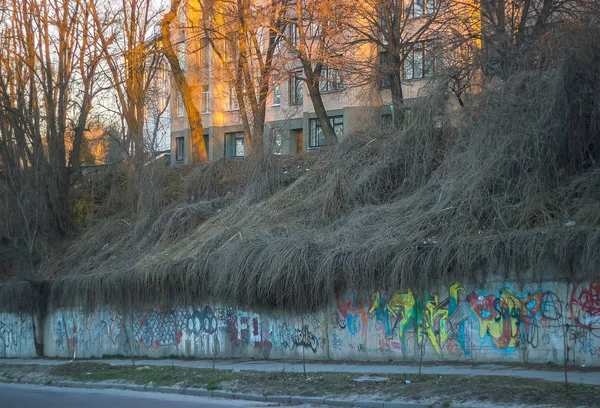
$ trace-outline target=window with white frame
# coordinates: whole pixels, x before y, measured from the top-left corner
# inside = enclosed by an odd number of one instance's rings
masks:
[[[160,82],[166,82],[168,78],[168,70],[166,66],[166,64],[160,64],[159,67],[158,78]]]
[[[201,113],[208,113],[209,111],[209,85],[205,83],[202,87],[201,109]]]
[[[210,65],[210,46],[207,38],[202,38],[201,40],[201,44],[199,52],[199,56],[200,64],[203,69],[205,74],[208,74],[208,70]]]
[[[180,162],[185,160],[184,159],[184,155],[185,151],[184,149],[185,145],[185,137],[181,136],[180,137],[176,137],[175,141],[176,147],[176,152],[175,150],[176,156],[176,161]]]
[[[273,154],[277,155],[281,155],[282,154],[283,142],[283,130],[281,129],[273,129]]]
[[[283,38],[281,35],[277,35],[275,39],[274,55],[279,55],[281,51],[281,43],[283,42]]]
[[[272,94],[273,100],[272,105],[275,106],[280,106],[281,102],[281,93],[279,81],[279,74],[274,74],[273,77],[272,87],[273,91]]]
[[[177,109],[176,113],[177,117],[183,117],[185,113],[185,108],[182,94],[179,92],[177,92]]]
[[[406,10],[408,18],[415,18],[432,15],[436,10],[437,5],[435,0],[406,0]]]
[[[244,157],[245,153],[245,149],[244,132],[235,132],[231,133],[225,133],[225,144],[226,142],[225,150],[227,157]]]
[[[434,41],[421,41],[413,44],[412,48],[405,59],[404,66],[404,79],[408,80],[413,79],[419,79],[432,77],[435,72],[435,66]]]
[[[391,84],[392,80],[390,72],[394,68],[391,65],[391,61],[390,54],[386,51],[380,51],[378,55],[379,61],[379,70],[380,74],[379,77],[381,81],[380,86],[381,89],[386,89],[391,88]]]
[[[179,13],[179,21],[180,25],[184,26],[186,22],[185,5],[181,5]]]
[[[231,62],[236,60],[237,58],[239,47],[239,33],[234,31],[227,34],[225,40],[225,53],[224,57],[226,62]]]
[[[303,105],[303,88],[302,71],[295,71],[289,81],[289,105]]]
[[[299,41],[300,34],[298,25],[296,23],[292,23],[290,24],[289,25],[289,31],[288,38],[290,45],[294,47],[298,45]]]
[[[227,88],[226,94],[226,98],[227,110],[231,111],[238,110],[239,110],[239,106],[236,92],[235,88],[231,83]]]
[[[335,92],[344,89],[345,85],[340,71],[336,69],[325,67],[323,67],[321,71],[321,76],[319,82],[319,88],[321,93]]]
[[[318,118],[314,118],[309,120],[309,148],[318,148],[324,146],[326,142],[322,127]],[[343,116],[336,116],[328,118],[333,128],[334,132],[338,139],[343,138]]]
[[[185,34],[184,30],[180,30],[180,36],[178,44],[178,57],[181,69],[184,70],[186,69],[186,53]]]

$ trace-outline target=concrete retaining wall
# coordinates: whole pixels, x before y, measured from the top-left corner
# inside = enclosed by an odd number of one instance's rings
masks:
[[[4,313],[0,313],[0,357],[4,358],[25,357],[36,357],[33,324],[31,315],[21,315]]]
[[[473,288],[457,283],[418,296],[409,290],[395,293],[379,292],[372,293],[346,292],[332,299],[329,306],[318,313],[300,314],[270,311],[252,311],[209,302],[199,302],[194,308],[176,307],[166,312],[151,308],[130,313],[108,308],[100,308],[90,315],[75,309],[53,311],[47,316],[44,326],[44,354],[49,357],[98,357],[111,355],[161,357],[172,356],[206,358],[230,358],[235,357],[284,359],[378,361],[418,361],[445,360],[479,362],[507,361],[563,364],[566,344],[570,364],[600,366],[600,279],[573,284],[557,283],[514,285],[503,283],[491,283],[481,288]],[[5,355],[11,357],[35,355],[30,320],[2,313],[0,319],[0,345],[7,344]],[[21,335],[7,337],[1,328],[9,321]]]

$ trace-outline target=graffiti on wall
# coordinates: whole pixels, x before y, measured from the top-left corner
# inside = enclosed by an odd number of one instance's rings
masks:
[[[180,343],[183,334],[183,330],[187,327],[189,318],[183,307],[179,307],[170,311],[164,312],[153,310],[145,314],[135,313],[132,315],[133,325],[133,336],[136,342],[146,348],[151,348],[164,346],[177,345]]]
[[[315,358],[363,353],[386,358],[398,354],[405,358],[418,358],[419,353],[451,359],[478,359],[485,353],[516,353],[514,359],[527,355],[535,348],[549,359],[560,359],[564,352],[564,342],[568,342],[569,359],[584,358],[600,360],[600,284],[596,281],[585,281],[571,286],[556,284],[542,288],[529,286],[527,290],[520,290],[505,284],[483,290],[470,290],[458,282],[438,292],[404,290],[390,293],[383,290],[372,293],[340,293],[335,298],[335,303],[329,312],[300,315],[274,311],[263,313],[225,306],[205,305],[196,308],[176,307],[163,311],[156,309],[122,315],[106,307],[88,315],[76,310],[55,314],[52,331],[57,348],[65,354],[94,345],[101,349],[129,352],[127,345],[130,338],[137,348],[136,352],[162,348],[173,348],[173,354],[194,354],[211,356],[222,350],[232,356],[250,356],[264,358],[307,355]],[[0,345],[14,344],[14,336],[4,321],[0,321]]]
[[[315,354],[317,351],[318,343],[317,338],[309,329],[308,325],[305,325],[295,330],[292,336],[292,341],[294,345],[303,347],[311,349]]]
[[[169,311],[164,312],[157,310],[152,310],[145,314],[134,313],[132,316],[133,326],[133,337],[140,345],[146,348],[152,348],[168,346],[179,345],[185,332],[191,335],[198,337],[205,335],[211,335],[217,332],[218,324],[217,317],[211,307],[207,305],[203,308],[199,309],[188,310],[182,306],[176,307]]]
[[[99,309],[93,313],[85,315],[80,311],[61,311],[57,313],[56,319],[53,323],[54,342],[57,349],[64,351],[68,354],[77,353],[78,350],[89,348],[93,346],[111,345],[116,346],[121,335],[123,322],[123,316],[119,313],[107,307]]]
[[[209,306],[205,306],[202,311],[196,310],[192,312],[188,318],[187,326],[189,331],[193,333],[197,336],[199,336],[204,333],[210,334],[214,334],[217,330],[217,320],[214,312]]]
[[[372,294],[369,309],[364,308],[355,294],[339,296],[337,316],[329,320],[343,323],[335,325],[335,330],[342,331],[346,330],[351,337],[357,334],[356,327],[348,329],[348,322],[360,317],[361,333],[368,332],[363,338],[371,345],[365,347],[365,351],[399,352],[406,356],[410,350],[421,349],[426,346],[430,347],[439,355],[444,353],[461,358],[472,358],[474,346],[482,347],[486,342],[499,351],[519,350],[527,347],[536,348],[542,343],[547,346],[551,343],[551,336],[561,333],[564,320],[565,306],[556,293],[539,289],[521,294],[506,285],[499,286],[497,292],[468,292],[462,283],[456,283],[448,288],[447,297],[425,291],[418,295],[409,289],[387,295],[379,290]],[[581,328],[593,331],[600,328],[600,310],[598,306],[598,285],[589,283],[574,287],[570,303],[573,318]],[[579,349],[592,351],[594,344],[587,339],[582,344],[582,332],[573,334],[577,340]]]
[[[440,300],[437,294],[416,297],[410,289],[405,292],[396,292],[388,300],[379,292],[372,294],[372,303],[368,314],[373,315],[389,339],[394,339],[396,332],[400,342],[393,343],[405,354],[407,348],[407,338],[410,333],[416,333],[418,344],[421,345],[426,338],[438,354],[451,338],[455,341],[466,356],[470,356],[470,326],[468,306],[465,300],[466,292],[462,284],[458,283],[450,287],[450,296],[444,300]]]
[[[101,308],[87,315],[81,310],[60,311],[55,313],[51,323],[55,348],[63,356],[80,355],[81,350],[105,350],[109,353],[121,353],[128,354],[133,351],[129,347],[135,345],[134,352],[171,347],[175,348],[174,352],[192,353],[193,344],[202,345],[205,353],[217,353],[218,344],[224,345],[226,342],[232,351],[269,358],[273,350],[285,352],[306,348],[314,353],[324,350],[326,329],[319,319],[307,316],[294,316],[290,316],[287,320],[274,318],[264,319],[259,313],[228,307],[214,307],[207,305],[199,308],[174,307],[169,310],[152,309],[144,312],[136,312],[124,315],[108,308]]]
[[[339,314],[336,321],[337,325],[341,328],[345,328],[353,335],[359,334],[364,334],[368,324],[368,318],[363,306],[360,302],[357,302],[355,293],[351,293],[350,298],[345,300],[341,294],[338,297],[338,308]]]
[[[518,297],[510,288],[503,288],[498,295],[492,294],[484,296],[471,293],[467,300],[479,323],[479,331],[480,337],[490,336],[495,347],[501,350],[517,347],[522,342],[532,343],[535,338],[536,320],[539,316],[542,305],[543,293],[538,291],[526,297]]]
[[[93,343],[100,343],[105,339],[109,341],[113,346],[116,345],[121,334],[121,328],[123,320],[123,316],[119,313],[108,308],[104,308],[98,312],[90,314],[87,321],[86,327],[88,331],[87,338]]]
[[[570,308],[572,319],[579,327],[593,331],[600,337],[600,281],[595,281],[591,282],[581,283],[574,285],[570,300]]]
[[[34,349],[33,340],[33,329],[31,317],[26,315],[14,315],[2,313],[0,316],[0,357],[9,357],[19,352],[23,345],[29,345],[30,349]]]

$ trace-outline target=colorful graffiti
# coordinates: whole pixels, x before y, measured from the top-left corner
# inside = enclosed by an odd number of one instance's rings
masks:
[[[597,279],[571,285],[556,283],[540,286],[524,285],[520,289],[506,284],[488,285],[485,290],[469,290],[459,282],[437,292],[405,290],[394,292],[378,291],[371,293],[345,291],[335,297],[332,309],[301,315],[279,311],[256,312],[234,307],[205,305],[196,308],[176,307],[166,311],[156,310],[121,314],[109,308],[100,309],[91,315],[79,310],[60,311],[52,315],[50,342],[61,356],[79,355],[86,349],[105,350],[110,353],[161,355],[168,353],[209,357],[220,356],[266,358],[304,357],[317,358],[351,358],[360,355],[369,359],[420,359],[422,354],[429,359],[479,359],[499,352],[506,353],[500,358],[514,360],[539,356],[540,361],[558,360],[565,355],[572,362],[600,361],[600,285]],[[14,330],[0,319],[0,346],[14,348],[15,340]]]
[[[339,314],[342,318],[337,320],[337,323],[340,328],[347,328],[352,335],[360,334],[364,334],[368,324],[368,317],[361,303],[357,302],[355,294],[351,292],[350,299],[344,300],[341,293],[338,297],[338,308]]]
[[[197,309],[189,311],[183,307],[177,307],[167,312],[161,312],[154,309],[145,315],[137,314],[132,314],[133,328],[133,337],[139,344],[146,348],[152,348],[176,345],[179,345],[184,334],[186,332],[197,337],[204,335],[212,335],[217,332],[219,323],[217,316],[211,307],[207,305],[200,310]]]
[[[591,282],[575,284],[570,299],[570,306],[571,316],[575,324],[583,328],[594,331],[600,331],[600,281],[593,281]]]
[[[430,346],[437,355],[447,354],[457,358],[472,358],[474,346],[483,347],[487,341],[498,351],[518,350],[529,347],[536,348],[541,344],[553,347],[561,343],[550,338],[562,333],[565,309],[564,303],[555,292],[536,289],[521,295],[506,285],[499,286],[497,292],[469,292],[458,282],[448,288],[446,297],[426,291],[416,294],[410,289],[393,293],[389,296],[380,291],[371,294],[371,306],[366,310],[354,294],[345,298],[338,297],[338,316],[333,321],[341,320],[342,324],[335,325],[335,330],[346,330],[351,335],[356,335],[356,330],[348,327],[348,315],[365,317],[366,323],[361,323],[361,327],[366,327],[365,347],[366,351],[379,349],[380,353],[401,352],[405,357],[412,352]],[[600,327],[600,321],[593,320],[598,316],[597,301],[598,287],[592,283],[574,288],[571,303],[574,316],[578,314],[580,326],[586,328]],[[582,348],[590,351],[593,346],[593,341]],[[379,328],[374,333],[372,324]]]
[[[377,291],[372,297],[372,304],[368,314],[374,314],[377,321],[381,326],[388,338],[393,339],[396,329],[400,340],[400,348],[405,353],[407,349],[407,336],[409,332],[416,332],[418,344],[421,345],[426,337],[439,355],[442,349],[450,338],[455,338],[466,357],[470,354],[470,345],[469,314],[465,299],[466,293],[462,284],[456,283],[450,289],[450,296],[441,302],[437,294],[420,298],[416,297],[410,289],[405,293],[395,292],[388,301]]]
[[[55,330],[55,342],[57,347],[65,351],[70,355],[76,353],[80,345],[85,347],[85,339],[84,324],[78,324],[77,320],[73,318],[72,313],[61,313],[60,318],[56,321]]]
[[[467,301],[479,322],[480,335],[481,339],[487,335],[491,336],[493,345],[501,350],[517,347],[522,341],[531,342],[534,338],[536,327],[536,319],[542,308],[543,293],[538,291],[526,297],[520,298],[509,288],[503,288],[498,297],[494,294],[483,296],[472,293],[468,296]]]
[[[105,339],[109,341],[112,345],[116,345],[121,334],[121,328],[123,320],[123,316],[117,312],[107,308],[105,308],[100,311],[89,315],[86,326],[88,331],[87,335],[87,339],[93,343],[97,343],[101,342]]]
[[[162,312],[153,310],[144,315],[137,313],[132,314],[133,328],[133,336],[135,340],[146,348],[160,347],[179,344],[182,337],[183,331],[188,325],[189,316],[183,306],[167,312]]]

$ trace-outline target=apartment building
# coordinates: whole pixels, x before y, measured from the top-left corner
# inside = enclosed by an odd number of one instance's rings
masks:
[[[186,9],[180,16],[180,29],[172,34],[177,44],[181,64],[192,87],[193,95],[202,114],[204,137],[209,159],[216,160],[224,156],[243,157],[248,151],[244,134],[243,112],[239,105],[239,98],[226,64],[235,64],[237,58],[235,41],[227,41],[228,32],[212,42],[200,32],[189,29],[190,20],[198,21],[197,17],[190,17],[191,11]],[[324,146],[325,139],[308,90],[302,65],[294,56],[293,48],[299,36],[297,23],[288,23],[282,30],[280,43],[275,50],[275,59],[281,58],[271,71],[265,113],[264,142],[268,143],[274,154],[301,154]],[[338,140],[358,130],[389,123],[392,119],[390,82],[387,77],[367,81],[356,74],[356,69],[346,72],[343,58],[335,68],[323,64],[319,89],[329,119]],[[419,41],[413,47],[404,64],[402,91],[407,104],[418,95],[419,90],[435,72],[433,41]],[[190,130],[181,96],[173,85],[171,123],[171,140],[172,164],[187,164],[191,162],[191,149]],[[365,53],[374,65],[386,55],[379,50],[372,52],[373,46],[367,46]],[[313,22],[305,22],[304,39],[308,42],[317,35]],[[411,9],[414,19],[426,16],[430,2]],[[264,46],[268,39],[264,38],[260,42]]]
[[[171,137],[172,107],[171,96],[172,92],[170,74],[165,58],[161,56],[153,79],[147,91],[145,107],[144,134],[144,141],[147,149],[153,156],[164,152],[170,151],[171,147]]]

